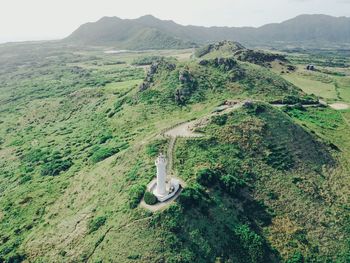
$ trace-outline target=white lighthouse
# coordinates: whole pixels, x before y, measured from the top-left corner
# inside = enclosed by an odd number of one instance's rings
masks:
[[[180,183],[178,179],[174,178],[168,178],[168,181],[167,178],[167,159],[165,155],[161,153],[159,155],[155,161],[156,168],[157,172],[156,179],[152,180],[152,182],[147,186],[148,191],[153,193],[157,198],[159,202],[164,202],[172,198],[177,193],[180,188]]]
[[[166,169],[167,161],[165,156],[161,153],[158,157],[155,162],[156,168],[157,166],[157,176],[156,195],[159,196],[163,196],[167,195],[166,186]]]

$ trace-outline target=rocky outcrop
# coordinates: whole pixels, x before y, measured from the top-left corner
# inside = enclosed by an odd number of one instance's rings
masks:
[[[237,67],[237,61],[233,58],[214,58],[216,59],[206,60],[202,60],[198,63],[202,66],[206,66],[208,65],[216,67],[220,67],[227,71],[231,70],[236,67]]]
[[[185,85],[189,83],[193,82],[193,79],[189,71],[185,69],[185,70],[180,71],[179,74],[179,81],[182,83],[180,84],[185,84]]]
[[[234,53],[235,58],[241,61],[247,62],[263,66],[268,66],[268,63],[278,60],[283,62],[287,62],[287,60],[285,56],[280,54],[269,53],[265,52],[247,49],[243,50],[240,50]]]
[[[195,90],[197,87],[197,82],[188,69],[184,69],[179,72],[179,81],[181,85],[177,90],[176,88],[175,95],[174,93],[176,103],[181,105],[185,104],[186,101]]]
[[[226,41],[221,41],[216,43],[207,45],[196,50],[195,55],[195,56],[199,58],[204,56],[212,52],[216,51],[220,51],[224,52],[233,53],[239,50],[244,50],[245,48],[244,46],[237,42],[224,40]]]
[[[144,80],[140,85],[139,87],[139,91],[141,92],[146,90],[152,85],[154,76],[158,72],[160,68],[164,69],[168,71],[172,71],[176,69],[176,64],[172,63],[163,60],[161,61],[152,63]]]
[[[201,48],[197,49],[195,53],[196,57],[206,59],[212,59],[213,57],[231,59],[229,58],[234,58],[240,61],[247,62],[255,64],[266,67],[269,67],[271,62],[275,61],[279,61],[284,63],[288,62],[285,56],[281,54],[272,53],[261,51],[248,49],[244,47],[244,46],[237,42],[229,41],[222,41],[217,43],[207,45]],[[204,60],[199,63],[206,63]]]

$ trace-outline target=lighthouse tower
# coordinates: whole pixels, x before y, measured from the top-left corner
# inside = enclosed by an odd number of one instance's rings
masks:
[[[162,154],[160,154],[157,159],[156,158],[155,164],[157,168],[157,175],[156,194],[158,196],[164,196],[168,194],[166,188],[166,168],[167,162],[166,157]]]
[[[159,202],[164,202],[174,197],[179,190],[181,185],[179,180],[175,178],[167,178],[167,159],[165,155],[161,154],[160,154],[155,161],[155,162],[157,173],[156,179],[152,180],[148,186],[147,185],[147,190],[155,195]]]

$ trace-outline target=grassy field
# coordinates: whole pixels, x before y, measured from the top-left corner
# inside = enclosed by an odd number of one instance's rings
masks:
[[[296,73],[294,74],[289,74],[284,76],[284,78],[303,90],[305,92],[309,94],[314,94],[319,97],[321,97],[327,100],[336,100],[338,99],[337,94],[335,87],[333,83],[323,83],[323,82],[311,79],[306,76],[300,75]]]
[[[264,103],[240,110],[220,119],[213,119],[201,128],[205,134],[204,138],[192,140],[180,139],[176,147],[176,170],[189,186],[175,203],[163,212],[152,213],[137,206],[147,185],[155,175],[154,156],[166,142],[159,135],[161,131],[178,123],[207,116],[216,107],[228,99],[258,99],[266,102],[290,96],[304,96],[290,84],[268,69],[244,62],[217,65],[210,61],[204,67],[191,57],[192,50],[161,51],[160,55],[173,57],[160,65],[152,80],[149,88],[140,93],[139,85],[144,82],[149,65],[135,66],[135,61],[151,56],[159,56],[159,52],[125,53],[114,54],[96,50],[77,50],[59,47],[54,44],[38,46],[0,47],[0,130],[0,261],[11,262],[172,262],[302,262],[345,262],[348,258],[349,210],[349,135],[350,111],[335,111],[329,108],[303,109],[298,108],[274,109]],[[304,90],[326,98],[328,102],[339,101],[349,102],[348,76],[335,76],[320,72],[315,76],[299,71],[283,76]]]
[[[314,94],[329,102],[342,101],[340,102],[350,103],[350,71],[348,66],[350,62],[349,60],[341,56],[341,53],[338,54],[334,52],[329,54],[319,51],[319,53],[301,54],[289,54],[288,58],[296,63],[297,63],[297,70],[288,74],[282,74],[283,77],[300,88],[305,92]],[[305,66],[310,63],[316,65],[316,71],[306,71]]]

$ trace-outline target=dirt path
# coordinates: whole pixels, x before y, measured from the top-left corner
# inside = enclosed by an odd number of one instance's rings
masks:
[[[348,104],[344,103],[337,102],[339,103],[334,103],[329,105],[330,107],[336,110],[345,110],[350,108],[350,106]]]
[[[173,158],[176,141],[178,137],[201,137],[202,135],[203,134],[194,133],[192,129],[195,123],[195,121],[184,123],[183,123],[164,133],[165,136],[170,137],[170,140],[169,145],[167,151],[167,157],[168,161],[167,170],[167,176],[171,176],[174,175],[173,172]]]
[[[170,139],[169,146],[167,152],[168,164],[166,168],[166,172],[167,176],[171,175],[173,170],[172,168],[173,164],[174,146],[175,148],[176,139],[178,138],[174,137],[171,137]]]
[[[196,122],[197,121],[190,121],[192,122],[183,123],[179,125],[178,125],[164,133],[165,136],[174,137],[199,137],[203,135],[196,133],[192,131],[192,128]]]

